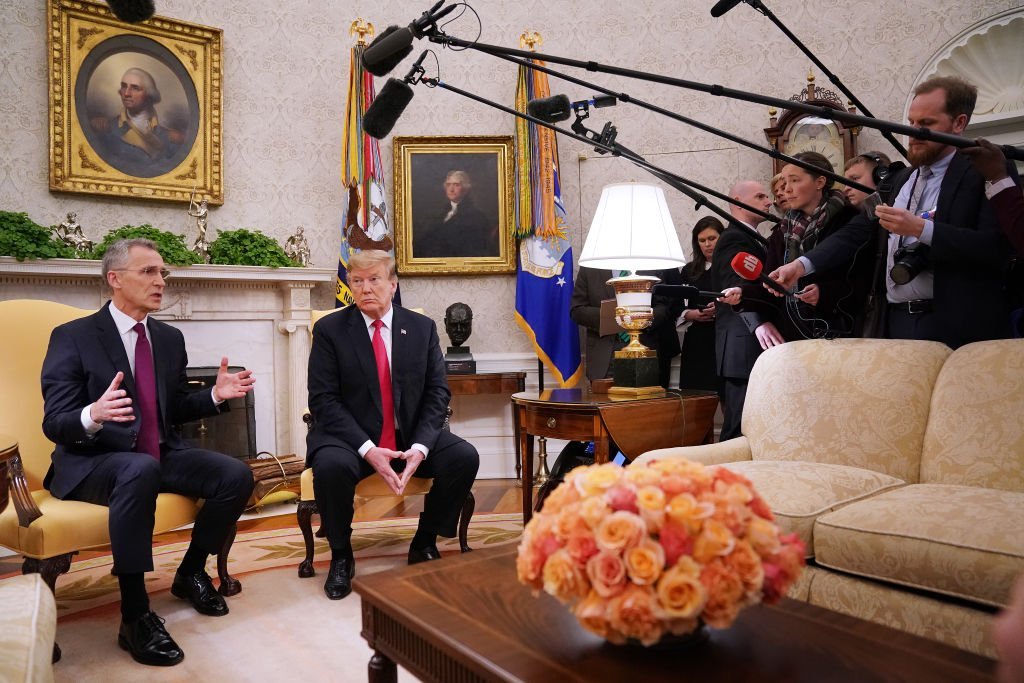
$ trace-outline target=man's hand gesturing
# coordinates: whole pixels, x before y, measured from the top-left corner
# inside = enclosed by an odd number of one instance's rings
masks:
[[[108,421],[117,422],[130,422],[134,420],[134,415],[132,405],[132,399],[128,397],[126,391],[119,388],[125,373],[118,371],[104,394],[90,407],[90,418],[96,423],[101,424]]]

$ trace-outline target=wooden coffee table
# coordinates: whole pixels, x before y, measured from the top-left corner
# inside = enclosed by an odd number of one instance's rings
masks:
[[[536,598],[515,580],[515,545],[508,545],[354,579],[354,590],[362,597],[363,635],[375,653],[368,666],[370,683],[396,682],[396,662],[422,680],[443,682],[500,681],[556,682],[683,681],[974,681],[993,680],[995,662],[948,646],[794,600],[784,600],[778,605],[747,608],[729,630],[712,630],[709,641],[683,649],[647,649],[637,646],[614,646],[583,630],[566,608],[545,593]]]

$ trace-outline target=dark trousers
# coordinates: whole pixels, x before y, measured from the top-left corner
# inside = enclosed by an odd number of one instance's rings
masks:
[[[921,340],[942,341],[941,330],[934,312],[910,313],[897,309],[890,308],[887,313],[887,338],[894,339],[914,339]]]
[[[459,514],[475,480],[479,465],[479,454],[471,444],[449,432],[442,430],[435,445],[425,460],[421,462],[413,476],[434,479],[433,483],[426,497],[420,527],[444,537],[456,537]],[[321,518],[322,526],[331,548],[351,552],[350,544],[356,485],[363,479],[376,474],[374,468],[360,456],[356,450],[347,447],[327,446],[317,450],[313,455],[314,492]],[[397,471],[404,468],[404,461],[392,461]]]
[[[192,545],[212,555],[219,552],[231,529],[242,513],[254,486],[252,472],[244,462],[220,453],[197,448],[170,450],[164,448],[160,462],[147,455],[133,452],[110,453],[66,498],[109,507],[109,530],[115,574],[132,574],[153,571],[152,541],[155,519],[156,497],[161,491],[205,499],[192,530]]]
[[[748,382],[747,378],[727,378],[722,378],[722,391],[723,423],[720,435],[719,441],[725,441],[742,435],[741,422]]]

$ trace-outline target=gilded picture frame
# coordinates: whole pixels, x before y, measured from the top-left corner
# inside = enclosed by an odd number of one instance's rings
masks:
[[[143,22],[129,24],[116,19],[105,4],[81,0],[48,0],[49,96],[50,149],[49,188],[54,191],[168,201],[189,202],[193,195],[212,204],[223,205],[222,154],[222,30],[157,16]]]
[[[484,274],[511,273],[515,271],[515,253],[513,236],[514,152],[512,136],[417,136],[393,138],[395,198],[395,237],[397,266],[400,273],[412,275]]]

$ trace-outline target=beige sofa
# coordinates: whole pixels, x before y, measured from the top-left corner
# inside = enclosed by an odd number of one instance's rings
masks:
[[[994,613],[1007,602],[1014,578],[1024,572],[1024,339],[971,344],[955,351],[934,342],[854,339],[798,341],[773,348],[760,357],[751,375],[742,423],[744,436],[717,444],[651,451],[638,460],[682,456],[708,464],[725,464],[750,479],[774,511],[783,529],[798,532],[808,545],[808,569],[790,594],[809,602],[994,657],[989,624]]]
[[[7,578],[0,581],[0,682],[48,683],[53,681],[52,657],[56,624],[56,607],[53,594],[38,573]]]

